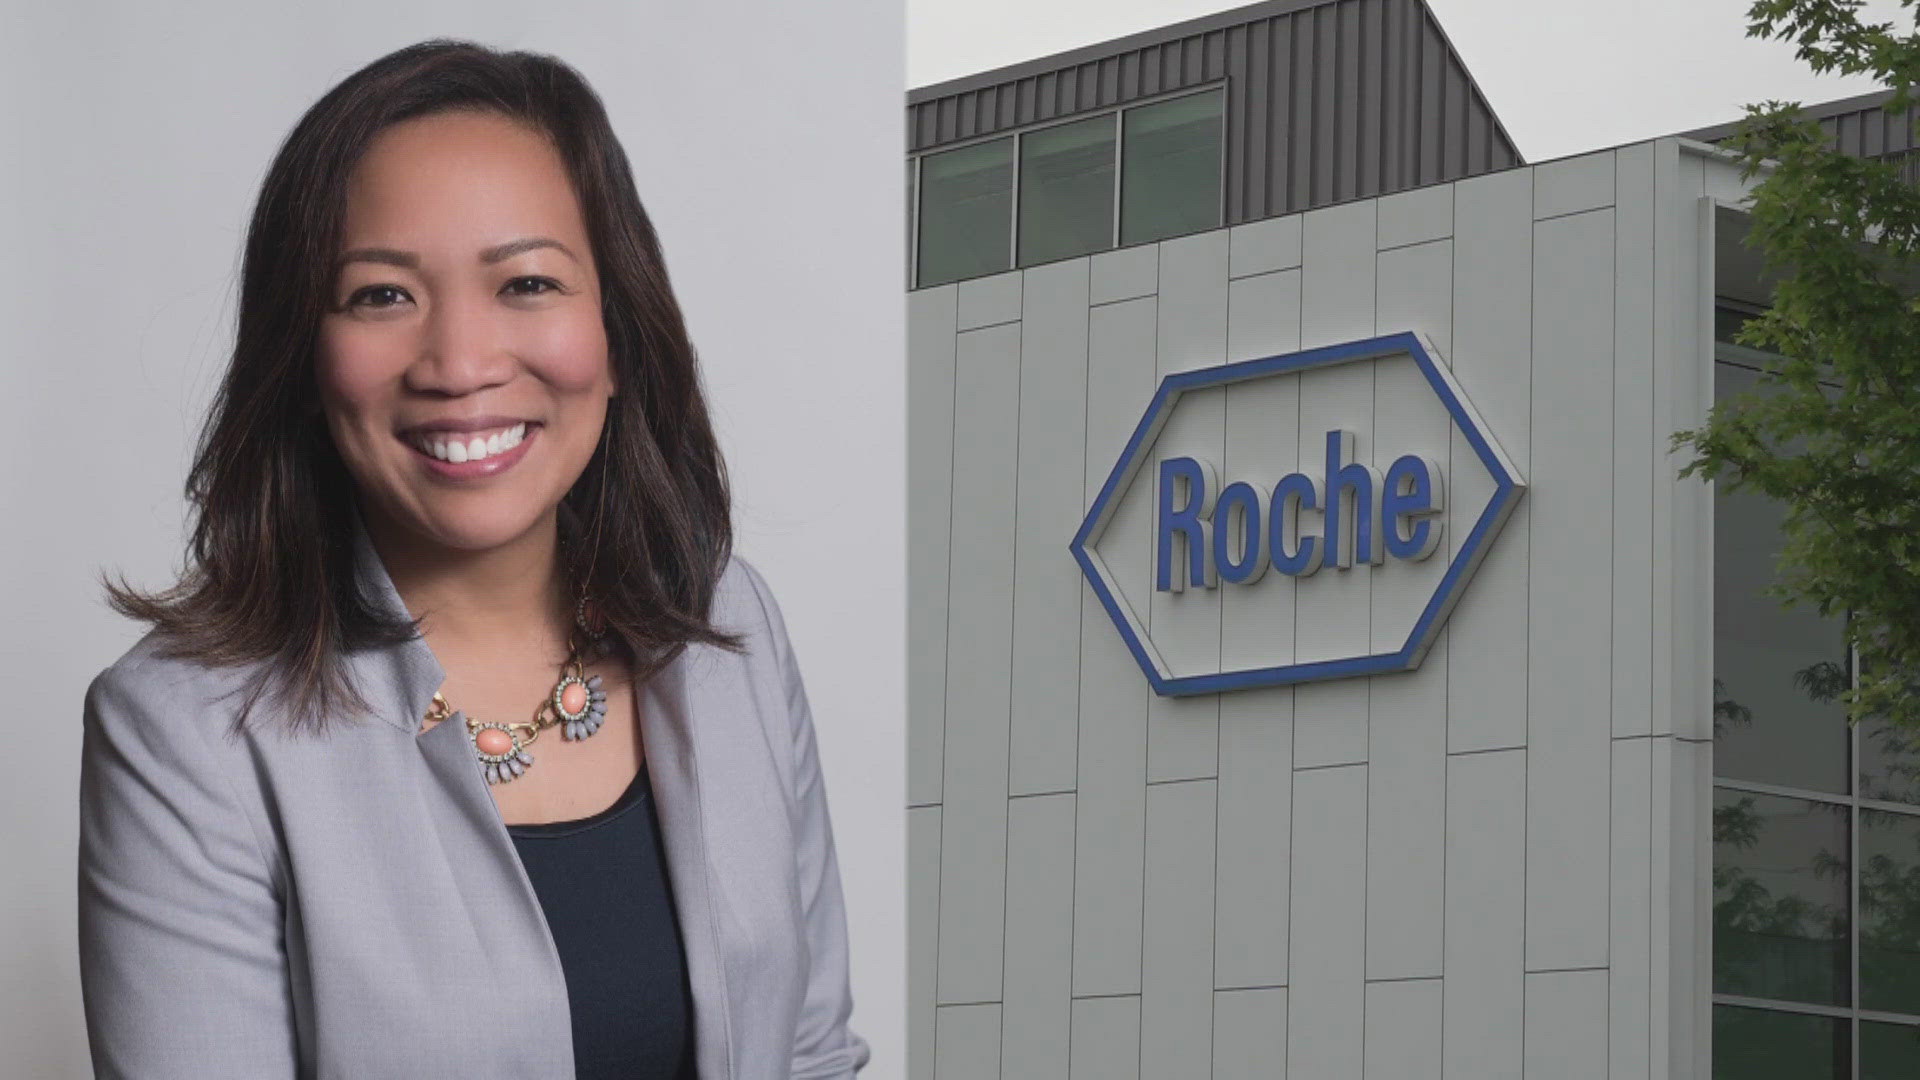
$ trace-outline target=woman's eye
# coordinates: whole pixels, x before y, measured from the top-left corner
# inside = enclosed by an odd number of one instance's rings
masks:
[[[347,307],[352,307],[364,305],[375,309],[388,307],[406,298],[406,293],[398,287],[389,285],[374,285],[357,290],[348,300]]]
[[[548,278],[528,276],[514,279],[507,284],[506,288],[515,295],[524,296],[534,296],[546,291],[558,291],[557,283]]]

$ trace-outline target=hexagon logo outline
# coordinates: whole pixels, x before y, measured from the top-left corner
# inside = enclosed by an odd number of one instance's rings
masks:
[[[1527,486],[1525,479],[1488,429],[1447,366],[1436,361],[1440,351],[1423,331],[1408,331],[1165,375],[1069,546],[1078,565],[1155,692],[1162,696],[1183,696],[1410,670],[1417,667]],[[1390,652],[1175,677],[1095,547],[1181,396],[1190,391],[1345,364],[1374,361],[1409,355],[1494,482],[1494,493],[1459,547],[1402,646]]]

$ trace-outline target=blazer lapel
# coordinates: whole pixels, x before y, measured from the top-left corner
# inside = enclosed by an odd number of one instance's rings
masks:
[[[637,690],[644,755],[657,807],[674,904],[682,932],[694,1010],[697,1074],[704,1080],[726,1080],[734,1075],[729,1003],[713,907],[714,897],[707,852],[709,846],[699,773],[695,726],[691,723],[686,680],[686,664],[705,647],[693,646]]]
[[[636,692],[645,760],[661,826],[664,854],[685,949],[694,1016],[697,1074],[704,1080],[730,1080],[734,1076],[732,1018],[714,908],[716,883],[710,878],[708,813],[702,799],[695,725],[691,721],[687,668],[712,650],[695,644]],[[481,838],[493,861],[508,871],[522,913],[539,915],[539,904],[476,765],[462,725],[448,721],[416,739],[438,781],[464,809],[471,834]],[[417,636],[401,644],[351,656],[363,690],[380,707],[381,719],[414,734],[434,692],[444,680],[444,672],[424,640]],[[356,570],[362,590],[391,614],[409,615],[374,547],[356,508],[354,515]],[[564,990],[558,955],[542,920],[530,920],[540,928],[537,966],[550,985]],[[564,1046],[571,1041],[564,1025],[560,1028]]]
[[[459,713],[422,735],[419,728],[432,696],[444,680],[444,670],[423,638],[417,635],[401,642],[348,655],[356,683],[381,720],[410,735],[425,766],[419,809],[437,834],[451,871],[453,897],[472,928],[472,941],[486,952],[481,968],[494,980],[496,994],[524,995],[521,1012],[529,1033],[518,1038],[512,1060],[496,1062],[507,1071],[537,1070],[543,1076],[573,1060],[563,968],[535,892],[490,795]],[[364,595],[391,616],[410,617],[356,509],[353,515],[356,577]],[[455,1002],[462,1007],[492,1008],[496,1000]]]

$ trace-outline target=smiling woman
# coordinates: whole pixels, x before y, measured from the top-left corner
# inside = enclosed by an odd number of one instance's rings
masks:
[[[654,232],[600,101],[575,71],[551,57],[436,39],[383,56],[330,90],[294,127],[267,173],[246,241],[236,345],[186,484],[195,520],[186,575],[158,595],[110,585],[112,603],[153,629],[88,687],[80,791],[80,958],[89,1040],[99,1077],[849,1077],[868,1060],[867,1043],[850,1030],[846,922],[810,712],[779,609],[757,572],[732,554],[727,485],[687,335]]]

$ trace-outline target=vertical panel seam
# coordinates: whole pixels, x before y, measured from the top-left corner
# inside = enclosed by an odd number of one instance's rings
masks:
[[[1147,998],[1146,959],[1147,861],[1146,852],[1149,842],[1151,789],[1148,785],[1152,774],[1151,754],[1153,714],[1151,692],[1141,708],[1142,722],[1141,821],[1142,825],[1139,934],[1136,949],[1139,1002],[1135,1028],[1136,1077],[1144,1067],[1144,1032]],[[1153,246],[1155,253],[1156,279],[1152,311],[1154,315],[1152,385],[1158,387],[1161,376],[1160,334],[1163,327],[1164,284],[1160,272],[1165,253],[1165,242],[1155,242]],[[1146,606],[1150,636],[1152,605],[1150,601]]]
[[[1079,662],[1075,687],[1074,797],[1068,911],[1068,980],[1069,999],[1067,1052],[1069,1077],[1072,1071],[1073,1046],[1072,1033],[1075,958],[1077,954],[1078,826],[1079,821],[1078,790],[1082,780],[1078,765],[1082,734],[1081,713],[1084,707],[1081,688],[1086,676],[1086,650],[1085,631],[1088,585],[1082,575],[1079,580],[1080,605],[1079,632]],[[1082,500],[1086,497],[1086,469],[1091,453],[1092,347],[1091,327],[1093,310],[1092,295],[1093,259],[1088,257],[1088,305],[1085,314],[1086,347],[1084,358],[1082,443]]]
[[[1378,676],[1370,675],[1366,677],[1367,755],[1362,778],[1361,814],[1363,826],[1361,832],[1362,908],[1359,918],[1361,929],[1361,949],[1359,959],[1360,989],[1360,1055],[1361,1077],[1365,1076],[1366,1047],[1369,1016],[1366,987],[1369,968],[1371,907],[1370,903],[1372,835],[1371,792],[1373,778],[1371,733],[1374,723],[1372,693]],[[1378,247],[1379,231],[1379,199],[1371,201],[1373,220],[1370,240],[1366,247],[1371,253],[1369,260],[1374,292],[1370,322],[1372,334],[1379,334],[1380,274]],[[1370,383],[1369,406],[1373,430],[1370,443],[1378,443],[1378,364],[1369,364],[1368,376]],[[1374,622],[1373,618],[1374,574],[1370,566],[1367,572],[1368,602],[1366,606],[1368,651],[1373,651]],[[1372,459],[1375,447],[1370,445],[1368,457]],[[1373,537],[1375,543],[1385,543],[1383,538]],[[1364,509],[1356,506],[1356,514],[1366,513]]]
[[[1527,948],[1529,931],[1530,849],[1531,817],[1527,812],[1531,789],[1532,714],[1531,684],[1533,644],[1531,620],[1533,533],[1537,515],[1530,512],[1528,518],[1528,544],[1524,594],[1527,598],[1522,617],[1527,662],[1523,666],[1523,696],[1525,745],[1520,792],[1522,827],[1521,862],[1521,972],[1521,1063],[1524,1071],[1528,1040]],[[1537,175],[1529,169],[1525,236],[1528,242],[1528,350],[1527,467],[1530,481],[1534,480],[1533,423],[1536,384],[1537,350],[1535,327],[1537,319],[1537,256],[1538,224],[1532,220],[1533,206],[1537,196]]]
[[[1613,318],[1609,321],[1610,357],[1608,387],[1612,391],[1619,378],[1620,249],[1621,233],[1619,210],[1621,155],[1612,153],[1614,208],[1609,212],[1610,234],[1610,276]],[[1608,693],[1607,730],[1610,738],[1617,699],[1616,680],[1611,677],[1616,667],[1613,629],[1620,616],[1617,599],[1618,579],[1618,553],[1615,549],[1609,558],[1608,621]],[[1617,517],[1619,506],[1617,487],[1620,430],[1617,392],[1609,394],[1609,544],[1613,547],[1611,524]],[[1608,740],[1609,812],[1607,823],[1607,843],[1609,854],[1609,881],[1613,880],[1611,860],[1614,838],[1613,744]],[[1604,955],[1610,986],[1612,977],[1613,949],[1612,904],[1608,900]],[[1613,1053],[1611,1000],[1602,1015],[1606,1033],[1607,1061],[1611,1076]]]
[[[1441,721],[1442,729],[1439,735],[1441,751],[1441,852],[1439,970],[1442,980],[1446,974],[1446,948],[1448,911],[1446,881],[1448,871],[1446,837],[1449,833],[1451,801],[1449,797],[1452,762],[1449,739],[1451,726],[1451,633],[1449,625],[1441,629],[1446,642],[1446,665],[1442,668]],[[1446,363],[1451,371],[1454,367],[1457,355],[1458,234],[1459,228],[1457,197],[1459,184],[1448,185],[1449,225],[1448,340],[1446,350]],[[1440,1005],[1440,1042],[1437,1050],[1443,1073],[1446,1057],[1445,994],[1443,981]],[[1449,477],[1455,476],[1453,452],[1453,424],[1450,418],[1448,425],[1447,451]],[[1449,549],[1454,548],[1453,537],[1449,536]]]
[[[942,870],[948,850],[945,841],[945,827],[948,819],[943,808],[949,794],[946,789],[944,772],[947,761],[948,711],[947,704],[950,691],[952,663],[953,530],[954,514],[953,497],[957,467],[957,425],[959,406],[958,308],[959,289],[957,285],[953,287],[954,307],[954,326],[951,340],[952,372],[950,390],[949,457],[946,577],[947,578],[942,647],[942,692],[940,700],[940,733],[939,794],[942,807],[940,822]],[[936,1009],[936,1051],[937,1047],[937,1019],[940,940],[939,930],[941,910],[940,897],[935,895],[935,964],[933,988],[933,1002]],[[944,873],[936,876],[936,889],[941,888]]]

